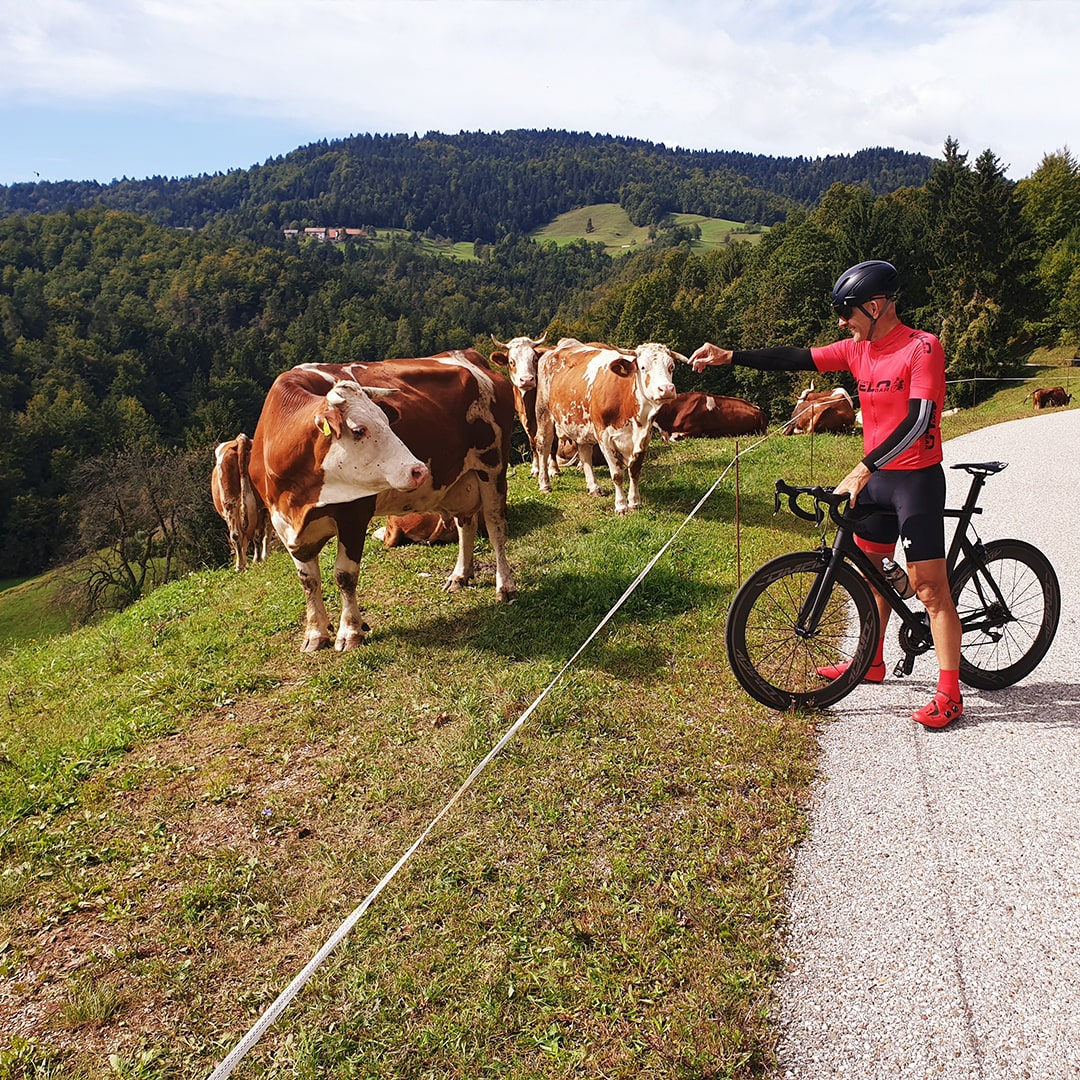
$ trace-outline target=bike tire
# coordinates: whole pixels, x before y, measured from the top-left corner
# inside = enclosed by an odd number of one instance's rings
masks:
[[[872,661],[879,630],[879,617],[873,593],[863,577],[846,563],[839,564],[831,594],[816,632],[810,637],[801,637],[794,631],[798,615],[804,601],[830,555],[826,552],[797,552],[776,557],[756,571],[735,594],[726,622],[725,641],[731,670],[742,687],[757,702],[776,709],[827,707],[844,697],[861,682]],[[830,681],[817,674],[816,668],[847,662],[849,668],[839,677]]]
[[[1051,563],[1041,551],[1024,541],[1006,539],[985,543],[982,559],[965,559],[956,570],[951,583],[952,595],[962,622],[986,615],[991,625],[964,631],[961,645],[960,678],[965,684],[981,689],[996,690],[1013,684],[1030,673],[1044,657],[1054,639],[1060,615],[1061,597],[1058,579]],[[1005,601],[1005,610],[990,590],[986,580],[987,573],[993,578]]]

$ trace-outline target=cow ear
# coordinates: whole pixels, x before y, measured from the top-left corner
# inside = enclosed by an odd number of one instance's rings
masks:
[[[634,369],[634,361],[626,357],[620,356],[609,364],[609,369],[616,375],[620,377],[629,377],[632,373]]]
[[[509,367],[509,362],[508,355],[504,352],[498,351],[493,351],[489,357],[489,361],[502,367]]]
[[[340,438],[342,430],[342,415],[339,409],[328,404],[323,404],[316,412],[314,418],[315,426],[324,436]]]

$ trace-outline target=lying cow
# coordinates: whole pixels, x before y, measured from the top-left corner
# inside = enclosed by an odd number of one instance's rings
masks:
[[[330,645],[330,625],[322,598],[319,552],[332,535],[339,537],[334,576],[342,595],[342,615],[334,646],[340,652],[363,643],[365,630],[356,598],[359,565],[371,516],[436,510],[457,520],[459,555],[445,588],[457,592],[475,576],[473,552],[478,516],[482,510],[496,562],[495,586],[498,599],[509,602],[517,593],[506,553],[506,474],[514,412],[511,382],[489,368],[480,353],[470,350],[417,359],[397,359],[374,363],[302,365],[278,376],[266,399],[253,442],[250,478],[269,506],[274,527],[293,558],[307,598],[303,651],[313,651]]]
[[[691,437],[723,437],[750,434],[766,434],[767,422],[764,412],[745,399],[697,392],[679,393],[673,401],[664,402],[653,417],[653,424],[659,429],[664,440],[668,442]]]
[[[211,474],[211,494],[216,511],[223,518],[228,530],[230,546],[234,554],[236,571],[245,571],[248,565],[248,549],[253,547],[253,562],[262,562],[266,559],[268,542],[268,512],[266,506],[252,486],[249,473],[251,440],[242,432],[235,439],[220,443],[214,451],[215,462]]]
[[[410,543],[428,545],[452,542],[457,539],[457,529],[452,519],[447,518],[437,512],[429,511],[402,515],[389,515],[386,520],[386,524],[372,533],[373,538],[381,542],[388,548],[406,545]]]
[[[514,391],[515,409],[529,442],[531,463],[531,476],[536,477],[539,471],[536,435],[536,394],[538,363],[546,336],[534,340],[526,336],[513,337],[507,344],[490,335],[497,350],[491,354],[491,361],[500,367],[506,366]],[[549,467],[557,473],[559,467],[549,462]]]
[[[843,387],[837,387],[830,391],[816,391],[812,383],[800,396],[796,404],[791,418],[783,430],[786,435],[813,433],[850,433],[855,428],[856,414],[850,394]]]
[[[1058,407],[1067,405],[1071,400],[1071,394],[1067,394],[1063,387],[1057,387],[1038,389],[1034,390],[1032,394],[1034,408],[1039,409],[1047,407]]]
[[[688,361],[662,344],[648,343],[628,351],[597,343],[586,344],[566,337],[542,357],[539,368],[537,399],[537,438],[540,446],[550,446],[556,435],[577,444],[589,494],[602,495],[593,470],[593,447],[599,446],[608,465],[615,489],[615,512],[622,514],[640,507],[639,477],[651,436],[653,416],[662,404],[676,397],[673,375],[675,360]],[[539,455],[538,485],[541,492],[551,492],[547,458]],[[629,492],[624,491],[624,479],[629,473]]]

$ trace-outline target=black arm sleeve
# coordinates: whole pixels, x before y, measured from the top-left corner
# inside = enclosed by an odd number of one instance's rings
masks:
[[[810,349],[793,347],[773,347],[758,349],[733,351],[732,364],[751,367],[761,370],[816,370]]]
[[[928,399],[910,398],[907,416],[882,442],[868,452],[862,461],[872,473],[876,471],[898,456],[925,434],[931,425],[936,407],[936,403]]]

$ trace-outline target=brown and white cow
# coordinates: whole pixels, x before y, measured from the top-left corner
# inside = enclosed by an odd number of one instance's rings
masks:
[[[751,434],[765,434],[767,430],[766,416],[762,410],[745,399],[698,392],[684,392],[676,395],[674,401],[664,402],[653,417],[653,422],[666,442],[693,437],[724,437]]]
[[[813,433],[850,433],[854,428],[856,421],[856,413],[849,393],[842,387],[836,387],[830,391],[816,391],[812,383],[800,396],[796,404],[791,418],[783,430],[786,435]]]
[[[498,351],[491,353],[491,361],[499,366],[506,365],[514,391],[515,409],[529,442],[531,462],[531,476],[538,477],[538,449],[536,439],[536,390],[539,359],[545,350],[541,349],[547,335],[535,340],[525,336],[518,336],[503,344],[491,334],[491,338]],[[558,466],[549,461],[549,468],[558,473]]]
[[[423,358],[340,365],[307,364],[283,373],[270,389],[254,438],[250,478],[269,506],[276,531],[292,556],[307,598],[303,652],[330,645],[330,626],[323,600],[318,554],[332,535],[339,539],[334,576],[342,595],[342,615],[334,646],[341,652],[363,643],[365,630],[356,598],[359,565],[371,516],[437,510],[457,519],[459,543],[458,559],[445,587],[455,592],[473,579],[476,518],[482,510],[496,561],[495,587],[499,600],[512,600],[517,592],[506,554],[506,475],[513,418],[513,396],[509,380],[489,368],[480,353],[470,350]]]
[[[639,479],[657,408],[677,395],[672,377],[676,360],[689,361],[662,344],[648,343],[627,351],[599,343],[585,343],[566,337],[542,357],[539,369],[537,401],[537,438],[540,446],[550,446],[556,435],[577,444],[589,493],[602,495],[593,470],[593,447],[599,446],[608,465],[615,489],[615,511],[622,514],[641,506]],[[547,459],[540,454],[538,482],[541,492],[551,491]],[[629,474],[629,492],[624,491],[624,479]]]
[[[211,474],[211,493],[216,511],[223,519],[228,529],[230,546],[235,556],[235,570],[242,571],[248,567],[248,549],[253,547],[253,562],[260,562],[266,559],[268,540],[268,512],[266,506],[251,484],[249,466],[252,442],[246,434],[241,433],[234,439],[220,443],[214,451],[215,462]]]
[[[386,524],[373,532],[372,537],[388,548],[410,544],[432,545],[451,542],[457,539],[458,533],[453,520],[435,511],[428,511],[399,515],[389,515],[386,520]]]
[[[1047,407],[1056,407],[1068,405],[1071,400],[1071,394],[1067,394],[1063,387],[1057,387],[1037,389],[1032,392],[1034,408],[1039,409]]]

